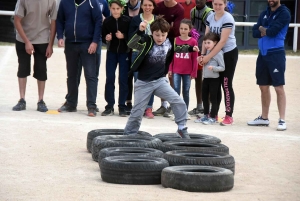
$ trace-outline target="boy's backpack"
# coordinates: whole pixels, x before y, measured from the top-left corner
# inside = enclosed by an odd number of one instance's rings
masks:
[[[191,18],[193,26],[195,22],[195,18],[200,19],[203,24],[206,22],[202,21],[206,18],[207,14],[211,11],[214,11],[212,8],[208,7],[207,6],[203,13],[201,17],[202,18],[200,18],[196,16],[195,17],[196,7],[195,7],[193,8],[191,14],[192,12]]]

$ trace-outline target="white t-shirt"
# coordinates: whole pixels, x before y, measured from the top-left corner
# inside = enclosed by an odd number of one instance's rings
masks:
[[[223,16],[218,20],[216,22],[215,17],[215,13],[212,14],[208,16],[205,24],[208,26],[209,26],[211,32],[213,32],[217,34],[221,37],[221,33],[223,28],[230,28],[231,30],[231,32],[222,50],[225,53],[230,51],[236,48],[236,39],[234,33],[235,35],[235,21],[233,17],[230,13],[226,12],[225,12]]]

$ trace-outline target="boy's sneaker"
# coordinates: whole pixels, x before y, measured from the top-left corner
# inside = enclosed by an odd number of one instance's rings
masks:
[[[127,115],[127,113],[125,109],[126,108],[119,108],[119,116],[124,117],[128,116]]]
[[[132,108],[132,103],[127,103],[126,106],[126,110],[125,108],[127,115],[130,115],[131,111],[133,107]]]
[[[169,117],[171,117],[173,113],[171,107],[168,107],[166,111],[163,115],[163,117],[171,118]]]
[[[92,117],[96,117],[97,113],[97,112],[96,108],[88,108],[88,116]]]
[[[180,138],[191,139],[187,131],[187,127],[181,130],[178,129],[176,133],[176,135],[180,137]]]
[[[37,111],[43,112],[47,112],[48,110],[48,109],[44,101],[42,100],[40,100],[37,104]]]
[[[209,118],[206,120],[201,122],[206,125],[213,125],[219,122],[215,120],[217,119],[216,118]]]
[[[226,115],[223,120],[220,124],[220,125],[225,126],[232,125],[233,123],[233,118],[227,115]]]
[[[203,121],[207,121],[209,117],[208,115],[204,115],[203,117],[197,116],[197,119],[193,121],[196,123],[202,123]]]
[[[77,112],[77,111],[76,107],[73,107],[68,104],[67,101],[58,109],[58,112]]]
[[[105,111],[104,110],[101,114],[101,116],[109,116],[114,115],[114,109],[112,108],[106,108]]]
[[[279,120],[277,128],[278,131],[283,131],[287,129],[286,122],[284,120],[280,119]]]
[[[258,116],[257,118],[252,121],[248,121],[247,124],[250,126],[269,126],[269,122],[270,123],[268,119],[263,119],[262,116]]]
[[[17,105],[15,105],[12,109],[13,111],[17,111],[26,110],[26,101],[22,98],[18,101]]]
[[[161,106],[158,110],[154,111],[153,114],[155,116],[163,116],[164,114],[167,110],[165,107]]]
[[[145,111],[144,116],[145,118],[152,119],[154,118],[154,116],[152,112],[152,108],[147,108]]]

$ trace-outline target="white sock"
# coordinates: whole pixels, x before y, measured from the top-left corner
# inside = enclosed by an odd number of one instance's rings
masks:
[[[185,127],[185,125],[181,124],[178,125],[178,130],[183,130]]]
[[[168,107],[168,102],[166,101],[164,101],[160,104],[167,109]]]

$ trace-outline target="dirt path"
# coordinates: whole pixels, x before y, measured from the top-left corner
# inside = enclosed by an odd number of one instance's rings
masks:
[[[231,155],[235,157],[236,163],[235,186],[231,191],[223,193],[192,193],[171,189],[166,189],[159,185],[140,186],[136,185],[119,185],[104,183],[101,179],[98,164],[93,161],[90,154],[86,150],[86,135],[91,129],[108,128],[124,128],[127,118],[122,118],[118,116],[104,117],[99,115],[95,118],[86,117],[84,78],[80,87],[78,113],[50,114],[36,112],[37,94],[36,80],[31,77],[28,78],[26,101],[28,110],[14,113],[11,109],[18,99],[17,66],[17,59],[14,48],[1,46],[0,52],[0,196],[0,200],[135,200],[180,200],[228,200],[232,201],[251,200],[300,200],[300,126],[299,119],[300,109],[299,105],[300,89],[300,57],[287,57],[286,85],[287,103],[287,122],[288,130],[284,132],[276,131],[278,115],[274,90],[272,90],[272,102],[269,117],[271,121],[270,127],[247,127],[246,122],[257,117],[260,113],[260,93],[258,88],[255,84],[255,66],[256,56],[240,56],[234,79],[234,85],[236,96],[236,101],[234,117],[235,124],[229,127],[213,126],[205,126],[188,121],[189,132],[214,135],[221,138],[223,144],[229,146]],[[46,87],[45,101],[50,109],[55,110],[63,103],[66,92],[66,71],[63,49],[55,49],[55,53],[48,63],[48,81]],[[172,120],[162,117],[156,117],[152,120],[144,119],[142,125],[141,130],[155,134],[165,132],[175,132],[176,126]],[[101,111],[104,111],[105,53],[103,53],[98,92],[98,105]],[[193,86],[191,92],[190,109],[196,104]],[[159,108],[160,102],[156,97],[155,102],[155,109]],[[220,111],[224,111],[223,102]]]

